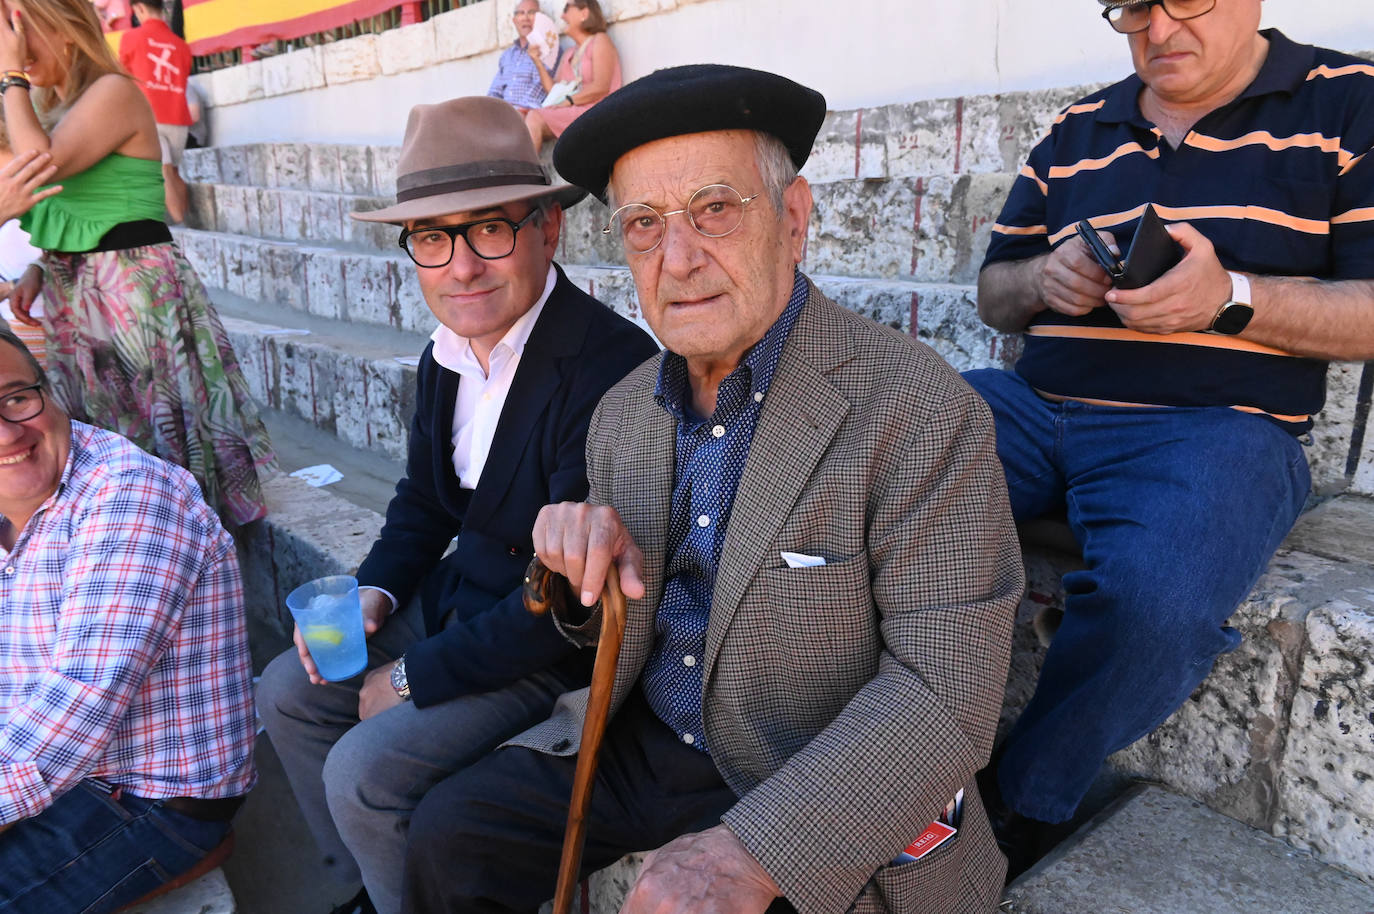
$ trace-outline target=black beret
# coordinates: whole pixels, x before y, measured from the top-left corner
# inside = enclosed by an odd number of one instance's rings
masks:
[[[553,155],[554,166],[565,179],[603,198],[614,163],[628,151],[655,140],[686,134],[721,130],[744,129],[768,133],[782,141],[799,170],[808,158],[827,111],[824,95],[779,75],[741,67],[713,64],[697,64],[661,69],[628,84],[598,102],[569,125],[556,144]]]

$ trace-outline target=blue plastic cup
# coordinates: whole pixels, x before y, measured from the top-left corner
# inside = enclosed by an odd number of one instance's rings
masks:
[[[333,575],[313,580],[295,589],[285,599],[321,676],[328,681],[346,680],[362,672],[367,666],[367,650],[356,578],[349,575]]]

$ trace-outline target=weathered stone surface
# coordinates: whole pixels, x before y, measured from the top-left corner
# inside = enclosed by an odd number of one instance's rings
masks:
[[[309,190],[339,193],[343,191],[340,166],[339,146],[323,144],[313,144],[308,147]]]
[[[281,203],[281,199],[278,193],[268,187],[259,187],[255,189],[259,229],[256,233],[259,237],[270,238],[283,238],[283,229]]]
[[[323,61],[323,52],[319,45],[273,56],[262,61],[262,83],[265,96],[274,96],[324,87],[326,83]]]
[[[1307,642],[1302,659],[1302,675],[1293,704],[1290,734],[1280,782],[1280,815],[1274,831],[1299,847],[1311,849],[1321,857],[1374,881],[1374,589],[1374,585],[1355,593],[1346,591],[1307,617]],[[1368,544],[1367,527],[1360,537]]]
[[[278,636],[289,638],[290,620],[285,605],[285,594],[298,582],[329,574],[354,572],[376,539],[384,519],[377,513],[356,506],[320,488],[311,487],[306,482],[283,475],[267,480],[263,486],[269,509],[268,518],[243,527],[236,537],[240,544],[249,613],[274,628]]]
[[[206,232],[190,232],[182,230],[174,230],[174,236],[178,245],[204,284],[211,288],[225,288],[224,267],[216,236]]]
[[[494,49],[497,44],[496,3],[485,2],[468,5],[435,16],[429,21],[434,23],[435,38],[439,60],[455,60],[468,57]]]
[[[589,197],[565,212],[563,231],[560,240],[558,259],[560,263],[573,263],[591,266],[624,266],[625,262],[622,245],[615,235],[604,234],[602,230],[606,225],[611,211],[603,204],[594,198]]]
[[[389,146],[373,146],[371,150],[373,185],[371,193],[394,200],[396,188],[396,172],[399,155],[399,147]]]
[[[228,185],[245,185],[249,183],[247,153],[248,147],[244,146],[219,147],[218,161],[219,167],[219,182]]]
[[[678,5],[676,0],[609,0],[606,11],[610,21],[615,22],[626,21],[654,14],[658,12],[672,10]]]
[[[307,230],[310,239],[319,243],[328,244],[341,240],[343,236],[343,217],[341,213],[341,197],[335,193],[311,193],[309,205],[309,224]]]
[[[503,48],[516,41],[517,35],[512,16],[519,0],[493,0],[497,29],[497,44]]]
[[[352,195],[369,195],[373,193],[374,181],[371,174],[372,166],[369,147],[360,145],[341,145],[337,147],[339,182],[339,192]]]
[[[367,34],[323,45],[322,62],[326,84],[332,85],[372,78],[382,72],[378,56],[376,35]]]
[[[281,232],[280,238],[291,240],[311,240],[312,227],[310,217],[311,198],[315,195],[310,191],[292,190],[278,190],[277,194],[279,199],[279,212]]]
[[[259,300],[262,295],[262,286],[260,264],[257,256],[259,244],[255,241],[244,241],[230,235],[220,235],[218,241],[224,265],[224,290],[251,300]]]
[[[1115,914],[1122,911],[1155,914],[1251,914],[1256,911],[1289,914],[1324,912],[1356,914],[1374,910],[1374,889],[1264,834],[1204,808],[1200,804],[1156,788],[1137,788],[1118,806],[1092,824],[1010,886],[999,909],[1014,914]]]
[[[217,106],[231,105],[263,98],[268,94],[264,86],[263,61],[254,61],[249,63],[213,71],[209,76],[211,89],[209,94],[213,97],[213,104]]]
[[[385,31],[378,35],[377,52],[381,73],[388,75],[431,66],[439,61],[434,21],[430,19],[423,22]]]
[[[872,131],[860,131],[864,111],[829,111],[813,146],[812,152],[802,170],[803,175],[814,184],[855,179],[879,179],[888,177],[886,141]]]
[[[302,312],[307,311],[307,285],[305,279],[305,266],[297,246],[289,243],[261,244],[258,255],[262,279],[262,300]]]
[[[816,186],[813,191],[815,199],[805,253],[804,268],[813,273],[860,277],[908,278],[915,268],[914,239],[918,215],[916,182],[908,180],[835,182]]]
[[[182,164],[179,171],[183,179],[189,184],[210,184],[219,183],[218,147],[208,147],[206,148],[190,149],[184,150]]]
[[[143,905],[124,909],[124,914],[215,914],[236,914],[238,909],[223,871],[217,868],[198,879],[176,890]]]
[[[935,99],[863,110],[861,143],[880,143],[886,146],[886,176],[892,178],[914,178],[931,175],[955,174],[962,170],[957,160],[960,138],[960,124],[962,101],[958,99]]]
[[[1299,520],[1285,542],[1285,547],[1338,561],[1354,562],[1374,566],[1374,538],[1369,534],[1374,528],[1374,499],[1347,495],[1329,500],[1305,513]]]
[[[309,145],[290,142],[271,144],[271,153],[274,160],[277,188],[300,190],[309,190]]]
[[[1327,397],[1325,406],[1316,417],[1311,433],[1312,445],[1307,451],[1314,492],[1319,495],[1338,493],[1348,488],[1356,474],[1349,465],[1356,425],[1367,426],[1367,415],[1360,415],[1358,409],[1358,390],[1364,367],[1363,363],[1338,363],[1332,363],[1327,373]],[[1366,445],[1374,446],[1373,440]]]
[[[340,255],[331,250],[320,248],[303,248],[307,294],[307,306],[309,313],[322,317],[340,319],[345,315],[343,271]]]
[[[342,261],[344,276],[346,318],[351,322],[378,325],[399,326],[400,318],[395,306],[395,284],[393,263],[387,259],[371,256],[343,256]]]
[[[962,100],[961,143],[959,153],[960,171],[981,173],[994,172],[1015,174],[1026,160],[1032,148],[1044,136],[1057,113],[1096,88],[1079,86],[1048,90],[969,96]]]
[[[393,273],[395,280],[395,305],[399,328],[418,332],[429,335],[439,324],[426,303],[419,285],[415,265],[402,255],[395,262]]]

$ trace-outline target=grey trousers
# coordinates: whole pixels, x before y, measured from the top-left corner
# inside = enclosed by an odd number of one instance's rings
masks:
[[[360,723],[358,716],[358,694],[364,680],[362,674],[343,683],[310,684],[294,648],[273,659],[262,675],[257,694],[259,714],[284,767],[304,817],[324,855],[335,859],[340,882],[362,881],[380,914],[400,912],[406,840],[412,812],[433,785],[486,755],[505,740],[547,718],[559,694],[582,685],[552,671],[541,672],[497,691],[463,696],[421,710],[406,702]],[[417,599],[390,619],[369,641],[369,669],[392,661],[423,636],[423,625]]]

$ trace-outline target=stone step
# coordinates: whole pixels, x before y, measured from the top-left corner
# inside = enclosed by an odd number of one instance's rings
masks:
[[[815,203],[807,239],[805,268],[820,273],[929,282],[974,283],[994,223],[1014,177],[1006,173],[872,180],[845,180],[812,185]],[[396,226],[353,220],[348,214],[388,206],[390,198],[323,191],[208,183],[192,185],[187,227],[222,234],[340,248],[351,253],[382,253],[398,256]],[[624,266],[620,241],[603,231],[609,217],[608,207],[590,198],[567,211],[559,256],[567,264]]]
[[[416,361],[427,343],[422,336],[372,328],[358,328],[339,322],[305,321],[288,312],[269,323],[222,303],[219,310],[254,399],[263,406],[296,417],[347,445],[381,453],[399,461],[405,458],[410,420],[414,411]]]
[[[238,910],[233,894],[222,870],[216,868],[198,879],[149,902],[123,910],[123,914],[235,914]]]
[[[1257,910],[1275,914],[1358,914],[1374,910],[1374,887],[1258,831],[1212,811],[1198,803],[1156,787],[1134,788],[1116,807],[1103,813],[1011,885],[999,910],[1014,914],[1100,914],[1104,912],[1149,912],[1153,914],[1248,914]]]
[[[1123,775],[1150,779],[1372,881],[1374,876],[1374,676],[1374,569],[1366,532],[1374,523],[1374,500],[1346,494],[1305,513],[1253,591],[1228,621],[1244,636],[1239,649],[1218,659],[1212,672],[1187,702],[1152,734],[1112,757],[1110,764]],[[1030,624],[1037,615],[1063,610],[1062,574],[1082,566],[1079,557],[1032,547],[1024,552],[1029,590],[1021,605],[1003,716],[1004,728],[1028,699],[1045,653]]]
[[[189,260],[218,299],[228,296],[261,304],[264,323],[282,324],[305,318],[321,318],[367,328],[380,327],[428,335],[436,324],[422,298],[412,263],[401,253],[390,255],[180,228],[173,230]],[[811,273],[821,290],[858,313],[915,335],[932,346],[958,370],[986,367],[1011,367],[1020,351],[1020,338],[991,331],[976,316],[976,289],[971,285],[831,275]],[[1361,405],[1361,390],[1368,367],[1359,363],[1334,363],[1328,371],[1328,400],[1312,432],[1309,460],[1317,493],[1327,495],[1345,491],[1374,494],[1374,436],[1365,434],[1370,412]],[[576,265],[576,260],[564,260],[571,280],[626,316],[643,324],[634,284],[626,267]]]

